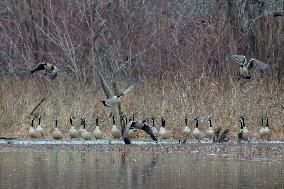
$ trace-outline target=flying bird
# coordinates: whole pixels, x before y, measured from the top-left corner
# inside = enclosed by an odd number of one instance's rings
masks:
[[[143,130],[155,141],[157,141],[157,138],[155,137],[151,128],[150,125],[148,125],[146,120],[140,121],[142,120],[138,120],[136,121],[131,121],[125,126],[125,130],[123,132],[123,139],[126,145],[127,144],[131,144],[130,140],[128,136],[129,130],[132,129],[139,129]]]
[[[268,69],[270,66],[267,64],[255,59],[250,59],[249,63],[248,61],[247,63],[247,58],[243,55],[232,55],[232,57],[231,57],[234,62],[240,64],[239,70],[239,74],[240,78],[251,79],[250,71],[254,69],[259,71]]]
[[[100,76],[101,82],[102,87],[104,92],[106,95],[107,99],[103,101],[100,102],[102,102],[104,106],[110,107],[114,105],[115,104],[119,104],[120,102],[120,97],[125,95],[125,94],[131,90],[132,90],[135,85],[135,83],[129,84],[124,91],[116,95],[113,94],[113,93],[108,86],[106,82],[103,78],[104,77]]]
[[[45,70],[45,75],[47,75],[49,79],[53,80],[54,79],[57,77],[58,73],[58,68],[55,66],[49,63],[44,62],[40,62],[38,65],[31,70],[31,74],[32,74],[38,71]]]

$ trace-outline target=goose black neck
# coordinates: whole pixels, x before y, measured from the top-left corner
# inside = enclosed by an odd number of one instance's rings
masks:
[[[243,123],[241,119],[240,119],[239,123],[240,121],[240,128],[243,129]]]
[[[161,119],[162,123],[162,127],[165,127],[165,119],[163,118]]]
[[[112,119],[113,125],[115,125],[115,118],[113,114]]]
[[[55,121],[55,126],[57,129],[58,122],[57,118]]]
[[[196,119],[196,128],[198,128],[198,119]]]
[[[83,120],[83,128],[86,129],[86,125],[84,117]]]
[[[128,123],[128,118],[126,116],[125,121],[126,126]]]
[[[155,118],[152,118],[152,124],[154,128],[155,125]]]
[[[185,118],[185,123],[186,127],[188,124],[188,120],[189,119]]]
[[[135,115],[133,113],[132,117],[132,121],[136,120],[135,119]]]
[[[72,127],[73,125],[73,120],[71,116],[70,118],[70,123]]]
[[[97,116],[95,123],[96,121],[96,126],[100,125],[99,124],[99,120]]]
[[[243,127],[245,127],[245,120],[243,116],[241,118]]]
[[[209,121],[209,127],[212,127],[212,122],[210,118]]]
[[[38,125],[40,125],[41,121],[41,116],[39,116],[39,118],[38,123],[39,121]]]
[[[33,118],[31,124],[32,127],[34,127],[34,119],[36,118]]]
[[[268,117],[266,117],[266,126],[269,127],[269,124]]]
[[[264,120],[262,116],[261,121],[261,125],[264,126]]]

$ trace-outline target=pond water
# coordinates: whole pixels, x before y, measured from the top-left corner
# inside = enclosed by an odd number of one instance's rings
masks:
[[[115,189],[120,188],[174,188],[192,188],[196,189],[215,188],[284,188],[284,157],[272,158],[266,157],[245,159],[237,156],[224,158],[214,154],[202,155],[197,153],[175,152],[137,152],[133,151],[129,152],[111,151],[107,152],[85,151],[79,151],[69,150],[59,151],[51,149],[47,151],[35,151],[31,150],[27,151],[0,152],[0,188],[3,189],[9,188],[18,189],[54,188],[58,189],[65,188],[71,189],[86,188],[111,188]]]

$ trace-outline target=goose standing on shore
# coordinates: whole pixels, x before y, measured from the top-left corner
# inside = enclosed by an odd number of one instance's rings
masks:
[[[267,116],[266,119],[266,125],[264,129],[264,133],[268,141],[269,139],[270,141],[271,133],[272,133],[270,128],[269,127],[269,121]]]
[[[189,118],[185,117],[185,126],[181,131],[181,133],[183,138],[183,142],[181,143],[186,143],[186,142],[189,138],[191,134],[191,131],[189,127],[188,126],[188,119]]]
[[[214,132],[212,124],[211,117],[209,119],[209,127],[205,132],[205,134],[206,138],[211,139],[214,137]]]
[[[45,132],[43,128],[41,126],[41,116],[39,116],[38,121],[38,125],[36,129],[35,129],[39,134],[40,132],[41,137],[44,137]]]
[[[262,62],[258,60],[254,59],[250,59],[249,63],[248,61],[247,63],[247,58],[243,55],[232,55],[232,60],[236,63],[240,64],[239,71],[239,78],[251,79],[250,71],[254,69],[259,70],[265,70],[269,68],[269,65]]]
[[[202,140],[205,136],[205,133],[204,132],[199,130],[198,125],[199,127],[199,123],[197,122],[199,122],[198,118],[195,118],[196,123],[195,128],[192,133],[193,137],[197,140],[198,140],[199,143],[201,139]]]
[[[165,128],[166,122],[164,118],[162,116],[161,121],[161,126],[159,130],[159,135],[161,139],[165,139],[165,140],[170,138],[171,136],[171,132]]]
[[[73,124],[73,119],[75,118],[71,116],[69,120],[71,127],[69,130],[69,135],[71,139],[78,138],[80,133],[79,132],[77,129],[76,130]]]
[[[262,116],[261,121],[261,126],[259,131],[259,135],[261,139],[264,139],[265,135],[265,131],[264,120]]]
[[[94,131],[93,134],[96,139],[102,139],[103,138],[103,134],[101,130],[100,131],[99,122],[99,118],[97,117],[95,121],[96,126]]]
[[[155,137],[158,137],[159,133],[158,134],[158,130],[155,126],[155,118],[154,117],[150,118],[152,119],[152,127],[151,128],[153,133]]]
[[[115,123],[115,117],[116,116],[112,115],[112,124],[111,133],[114,138],[115,139],[119,139],[122,135],[122,134],[121,130],[118,129]]]
[[[81,136],[82,139],[87,140],[91,140],[92,139],[92,135],[86,130],[86,123],[84,118],[82,119],[83,127],[80,137]]]
[[[55,128],[53,130],[52,135],[53,139],[58,140],[64,139],[63,138],[63,134],[62,133],[58,128],[58,121],[56,118],[55,123]]]
[[[29,129],[28,133],[30,138],[35,139],[40,137],[42,135],[34,129],[34,122],[35,118],[33,118],[31,123],[31,127]]]
[[[106,82],[100,74],[101,84],[101,85],[105,94],[107,98],[106,100],[102,101],[100,102],[102,102],[104,106],[109,107],[113,106],[114,105],[119,103],[120,101],[120,97],[125,95],[128,92],[134,87],[134,84],[129,84],[125,90],[119,94],[118,95],[114,95],[108,86]]]
[[[47,75],[49,79],[53,80],[54,79],[57,77],[58,73],[58,68],[55,66],[49,63],[44,62],[40,62],[38,65],[31,70],[31,74],[35,73],[36,72],[41,70],[45,70],[45,75]]]

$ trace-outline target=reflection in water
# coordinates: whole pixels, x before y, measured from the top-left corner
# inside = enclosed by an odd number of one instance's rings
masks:
[[[279,188],[284,188],[284,158],[275,160],[269,159],[250,159],[222,158],[214,156],[204,156],[181,153],[147,153],[131,152],[127,153],[119,152],[0,152],[0,189],[11,188],[31,189],[40,188],[98,188],[198,188]]]

